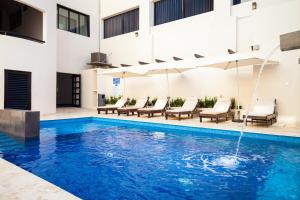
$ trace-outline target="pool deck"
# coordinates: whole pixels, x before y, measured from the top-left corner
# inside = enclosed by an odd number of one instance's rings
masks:
[[[212,122],[208,119],[203,119],[203,123],[200,123],[199,117],[195,117],[192,119],[184,119],[180,120],[170,118],[166,121],[164,117],[157,114],[152,118],[148,118],[146,115],[141,117],[137,117],[137,115],[131,116],[122,115],[118,116],[117,114],[108,114],[100,113],[102,114],[97,114],[96,110],[92,110],[77,108],[61,108],[63,109],[58,109],[56,114],[46,115],[41,116],[41,120],[51,120],[71,118],[90,117],[98,117],[107,118],[128,120],[137,121],[158,123],[165,124],[179,125],[197,127],[206,128],[210,128],[226,130],[231,130],[240,131],[242,127],[242,123],[235,123],[230,120],[226,121],[222,121],[217,124],[214,122]],[[300,124],[289,124],[278,122],[268,127],[262,124],[254,124],[248,123],[248,127],[245,127],[245,131],[250,132],[266,134],[278,135],[287,136],[300,137]]]
[[[0,200],[50,200],[64,199],[65,200],[75,200],[79,198],[46,181],[0,158]],[[199,122],[198,116],[193,119],[183,119],[179,121],[175,119],[165,120],[164,117],[158,115],[152,118],[131,116],[112,114],[105,115],[105,114],[98,115],[96,110],[92,110],[76,108],[65,108],[61,109],[58,109],[56,114],[46,115],[41,116],[41,120],[51,120],[71,118],[90,117],[98,117],[129,120],[159,123],[165,124],[180,125],[196,127],[210,128],[228,130],[241,130],[241,124],[231,122],[231,121],[216,123],[206,120],[202,123]],[[249,124],[244,131],[266,134],[300,137],[300,125],[286,124],[279,122],[269,127],[258,125],[253,125]]]
[[[41,178],[38,177],[0,158],[0,200],[56,200],[60,199],[67,200],[75,200],[80,199],[73,195],[50,183]]]

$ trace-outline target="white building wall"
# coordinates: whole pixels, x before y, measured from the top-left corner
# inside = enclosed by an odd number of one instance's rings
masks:
[[[86,63],[90,62],[90,53],[99,51],[100,26],[100,22],[99,17],[100,9],[99,0],[90,0],[86,1],[78,0],[57,0],[57,3],[66,7],[90,16],[90,37],[88,37],[58,29],[57,30],[57,71],[60,72],[69,73],[80,74],[81,70],[87,67]]]
[[[96,76],[94,78],[94,70],[81,71],[84,69],[91,68],[86,63],[90,62],[90,54],[93,52],[98,52],[100,48],[100,0],[91,0],[87,1],[77,0],[58,0],[58,4],[59,4],[82,13],[90,16],[90,37],[88,37],[58,29],[57,30],[57,71],[59,72],[77,74],[81,74],[81,88],[82,86],[81,95],[81,103],[82,107],[87,108],[95,108],[97,100]]]
[[[264,56],[279,43],[279,34],[300,30],[300,14],[299,10],[300,0],[257,0],[257,10],[252,10],[252,1],[231,7],[231,0],[215,0],[215,10],[211,12],[160,25],[149,27],[153,18],[153,12],[151,12],[152,1],[144,0],[138,1],[122,0],[116,1],[102,0],[101,8],[101,18],[103,19],[131,8],[140,7],[140,27],[138,37],[131,33],[101,40],[101,51],[109,54],[113,65],[128,64],[136,65],[139,60],[153,62],[155,58],[169,60],[174,56],[185,58],[193,57],[194,52],[209,57],[210,56],[226,54],[229,48],[235,50],[236,46],[240,52],[251,51],[251,45],[260,45],[260,55]],[[267,68],[263,75],[263,79],[259,88],[259,97],[265,98],[274,97],[278,98],[278,105],[281,121],[300,121],[300,98],[299,94],[300,88],[300,77],[298,60],[300,54],[299,50],[284,52],[277,51],[271,59],[280,61],[280,66]],[[171,96],[180,96],[185,97],[193,95],[198,97],[211,96],[224,96],[229,97],[236,96],[236,83],[235,70],[226,71],[214,69],[198,69],[179,75],[170,75]],[[162,76],[139,78],[129,78],[126,82],[126,95],[135,97],[146,96],[152,96],[157,97],[166,96],[166,77]],[[241,104],[246,107],[249,101],[258,69],[250,67],[240,69],[241,93]],[[112,82],[106,85],[108,95],[112,94]]]
[[[300,0],[256,0],[258,7],[256,11],[251,10],[251,1],[232,7],[229,0],[215,0],[215,9],[211,12],[164,24],[157,26],[153,26],[153,1],[145,0],[101,0],[101,6],[98,0],[81,1],[77,0],[60,0],[54,1],[38,0],[21,0],[26,3],[45,12],[44,35],[46,43],[42,44],[22,39],[0,35],[0,80],[4,80],[4,69],[32,71],[32,110],[40,110],[43,114],[55,112],[56,104],[56,72],[75,73],[79,74],[89,60],[91,52],[98,51],[100,46],[101,52],[107,53],[109,58],[113,65],[126,64],[136,64],[140,61],[152,62],[156,58],[170,61],[172,56],[187,58],[192,57],[194,53],[210,56],[225,54],[228,48],[234,49],[237,47],[239,51],[248,51],[251,45],[259,44],[261,55],[266,55],[279,41],[279,34],[300,30],[300,13],[298,9],[300,5]],[[280,66],[265,69],[259,92],[259,97],[274,97],[278,98],[279,111],[282,119],[293,121],[299,121],[300,115],[300,70],[298,62],[300,53],[298,49],[293,51],[285,52],[277,51],[272,59],[280,61]],[[197,69],[181,75],[170,75],[171,95],[186,97],[193,95],[198,97],[211,96],[236,96],[235,70],[226,71],[214,69]],[[99,41],[103,31],[103,27],[98,27],[104,23],[99,21],[99,10],[101,10],[101,20],[106,18],[135,8],[140,7],[140,29],[137,37],[135,33],[130,33]],[[90,38],[57,29],[56,15],[57,3],[83,13],[90,15]],[[141,78],[131,78],[126,81],[126,95],[134,97],[145,96],[161,97],[166,95],[166,77],[162,75],[153,77]],[[241,69],[241,102],[244,107],[248,104],[253,86],[254,79],[257,74],[258,68],[249,67]],[[113,94],[113,90],[111,78],[105,78],[105,95]],[[4,100],[4,81],[0,81],[0,108],[3,108]],[[93,101],[82,96],[83,107]],[[102,89],[100,81],[98,87]],[[83,85],[83,89],[90,87]],[[83,81],[88,83],[88,79]]]
[[[100,29],[99,16],[100,6],[98,0],[90,0],[84,2],[80,0],[59,0],[55,1],[41,0],[21,0],[22,3],[27,4],[44,12],[44,39],[47,43],[43,44],[27,40],[14,37],[0,35],[0,109],[4,107],[4,69],[27,71],[32,72],[32,110],[38,110],[43,114],[56,113],[56,72],[80,74],[82,69],[87,67],[86,63],[90,61],[90,53],[99,51],[99,27]],[[81,36],[81,35],[57,29],[57,4],[59,4],[90,16],[90,37]],[[83,103],[88,101],[83,101]]]
[[[42,112],[40,113],[51,113],[55,112],[56,106],[56,6],[55,2],[46,0],[22,0],[21,2],[36,8],[44,12],[44,33],[44,40],[47,42],[43,44],[13,37],[0,35],[0,108],[4,108],[4,69],[27,71],[32,72],[32,110],[37,110]]]

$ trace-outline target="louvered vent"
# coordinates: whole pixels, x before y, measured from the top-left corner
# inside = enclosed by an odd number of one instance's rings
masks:
[[[5,70],[5,108],[14,109],[31,110],[31,74],[30,72],[26,72],[9,70]]]

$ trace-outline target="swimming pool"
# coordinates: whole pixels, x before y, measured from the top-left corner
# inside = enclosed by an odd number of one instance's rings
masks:
[[[38,176],[43,178],[83,199],[300,199],[300,138],[272,136],[257,134],[246,133],[242,141],[237,165],[229,165],[227,161],[231,159],[235,152],[236,143],[238,138],[238,132],[138,122],[98,118],[83,118],[67,120],[47,121],[41,122],[41,135],[39,140],[19,141],[0,132],[0,157],[5,159]]]

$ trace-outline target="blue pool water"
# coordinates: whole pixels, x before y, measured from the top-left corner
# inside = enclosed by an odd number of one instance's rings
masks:
[[[39,140],[21,141],[0,133],[0,157],[5,159],[40,177],[45,179],[83,199],[221,199],[300,199],[300,138],[269,136],[246,133],[241,145],[238,162],[236,165],[229,165],[235,152],[236,143],[238,138],[238,132],[155,124],[116,120],[91,118],[69,120],[47,121],[41,123],[41,135]]]

